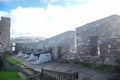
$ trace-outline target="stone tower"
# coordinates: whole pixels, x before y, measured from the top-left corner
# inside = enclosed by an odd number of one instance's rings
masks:
[[[12,50],[10,48],[10,18],[2,17],[1,16],[0,25],[0,52],[4,52]]]

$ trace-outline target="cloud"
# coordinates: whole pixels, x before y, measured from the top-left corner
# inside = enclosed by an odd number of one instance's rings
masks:
[[[0,16],[5,16],[6,18],[9,14],[9,13],[4,11],[0,11]]]
[[[59,0],[50,0],[51,4],[53,2],[57,2]]]
[[[120,10],[119,2],[116,1],[118,0],[89,0],[87,4],[83,5],[79,5],[66,7],[63,7],[59,5],[53,5],[49,4],[46,9],[42,8],[35,8],[31,7],[27,8],[19,7],[13,10],[12,10],[8,13],[9,12],[4,12],[0,11],[0,15],[3,14],[11,17],[11,33],[13,37],[18,36],[25,36],[23,35],[34,36],[51,37],[53,36],[69,30],[73,30],[77,27],[79,27],[87,23],[100,19],[113,14],[117,14],[120,15]],[[81,1],[83,0],[79,0]]]
[[[120,9],[119,11],[120,6],[119,5],[119,1],[117,0],[89,0],[87,5],[86,5],[80,8],[84,9],[80,12],[84,12],[85,16],[84,14],[84,18],[86,16],[88,16],[89,20],[91,17],[91,21],[97,19],[108,16],[114,14],[120,14]]]
[[[59,0],[40,0],[40,2],[42,2],[46,4],[53,3],[53,2],[57,2]]]
[[[68,30],[68,28],[70,29],[68,20],[68,16],[66,16],[66,12],[65,11],[62,7],[58,6],[53,6],[49,5],[47,9],[48,10],[46,10],[42,8],[25,8],[19,7],[16,9],[11,11],[12,16],[13,16],[12,20],[12,24],[11,26],[14,31],[14,33],[20,32],[25,33],[32,33],[32,35],[35,35],[48,37],[55,36],[53,35],[58,34]],[[63,18],[67,17],[66,18],[66,19]]]
[[[80,4],[82,5],[83,4],[87,3],[87,0],[40,0],[40,2],[44,3],[42,4],[51,5],[56,5],[68,7],[70,6],[74,6]]]
[[[87,1],[85,0],[77,0],[75,1],[82,2]]]

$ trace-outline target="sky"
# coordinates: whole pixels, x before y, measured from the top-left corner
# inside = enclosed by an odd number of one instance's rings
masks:
[[[75,30],[76,28],[86,24],[97,20],[114,14],[120,15],[120,4],[119,6],[120,0],[0,0],[0,16],[9,17],[11,18],[11,37],[31,36],[39,36],[47,38],[57,35],[70,30]]]

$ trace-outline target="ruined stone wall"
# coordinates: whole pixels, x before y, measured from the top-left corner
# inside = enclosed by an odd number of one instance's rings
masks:
[[[55,36],[45,40],[46,41],[41,42],[38,44],[38,48],[49,49],[51,48],[52,50],[53,58],[56,59],[60,58],[61,60],[61,58],[64,59],[65,59],[69,58],[70,54],[72,54],[76,53],[75,38],[75,32],[73,31],[67,31],[69,32],[65,32],[61,34]]]
[[[0,52],[6,51],[10,51],[11,50],[10,47],[10,18],[2,17],[1,16],[0,27]]]
[[[41,41],[37,43],[17,43],[16,46],[17,51],[19,49],[28,49],[26,50],[33,49],[35,50],[40,49],[48,51],[46,50],[52,50],[52,55],[54,60],[60,59],[59,60],[63,59],[64,60],[68,58],[70,58],[71,55],[75,53],[76,53],[76,49],[75,42],[76,41],[75,38],[75,32],[73,31],[68,31],[66,32],[65,32],[61,34],[55,36],[47,39],[43,41]]]
[[[37,50],[37,44],[39,43],[16,43],[15,47],[17,52],[17,50],[20,50],[26,51],[29,50]]]
[[[79,55],[79,57],[80,61],[84,62],[95,63],[99,63],[112,64],[114,65],[118,63],[115,62],[118,57],[120,58],[120,44],[119,46],[120,42],[120,16],[114,15],[111,16],[107,17],[103,19],[90,23],[87,24],[81,27],[77,28],[76,29],[76,36],[77,48],[77,52]]]

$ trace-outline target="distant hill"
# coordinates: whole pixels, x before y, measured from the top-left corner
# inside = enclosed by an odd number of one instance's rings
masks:
[[[32,36],[28,36],[26,37],[19,37],[11,38],[11,43],[34,43],[42,41],[46,39],[47,38],[41,37],[36,37]]]

